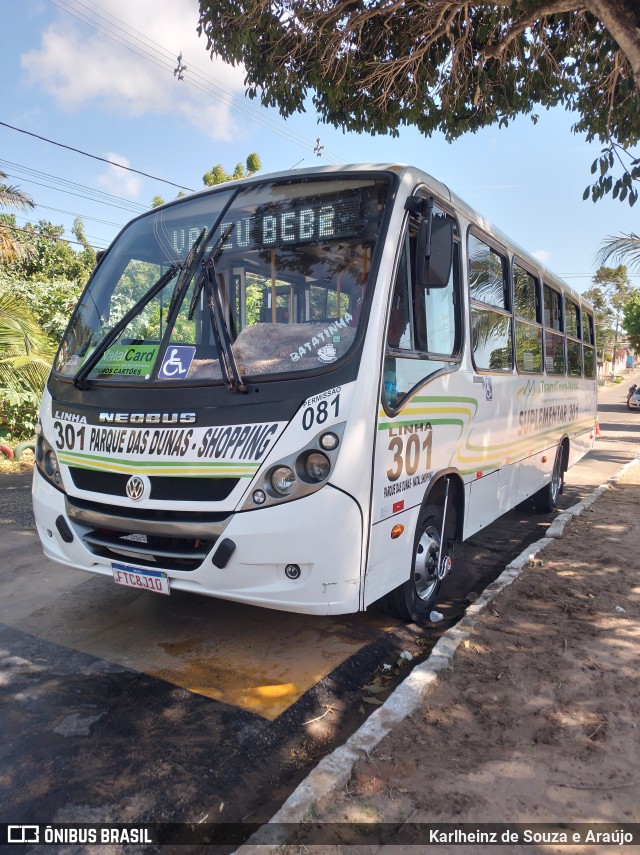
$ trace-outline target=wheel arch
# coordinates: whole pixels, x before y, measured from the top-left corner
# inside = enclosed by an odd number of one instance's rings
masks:
[[[456,541],[462,541],[465,504],[464,484],[460,473],[454,469],[444,469],[435,473],[424,496],[421,509],[430,504],[443,505],[446,491],[446,479],[449,478],[449,502],[453,504],[456,509],[456,518],[455,529],[447,534]]]

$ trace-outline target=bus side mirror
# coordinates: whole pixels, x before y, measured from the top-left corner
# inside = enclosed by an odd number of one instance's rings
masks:
[[[97,267],[100,262],[104,256],[106,252],[106,250],[97,250],[96,253],[95,266]]]
[[[453,257],[453,221],[447,217],[432,216],[422,220],[418,236],[416,262],[416,281],[419,286],[429,288],[441,288],[446,287],[449,281]]]

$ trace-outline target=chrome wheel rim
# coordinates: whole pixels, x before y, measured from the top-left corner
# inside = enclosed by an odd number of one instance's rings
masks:
[[[414,570],[414,582],[416,593],[421,600],[428,600],[433,593],[438,583],[438,562],[440,547],[440,536],[436,530],[430,527],[423,532],[418,542],[416,548]]]
[[[551,485],[551,495],[554,505],[557,500],[559,494],[562,481],[561,465],[562,461],[562,453],[560,448],[557,453],[552,474]]]

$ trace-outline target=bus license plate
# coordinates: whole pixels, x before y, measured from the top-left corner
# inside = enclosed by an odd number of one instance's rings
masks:
[[[170,594],[169,580],[166,574],[160,571],[148,569],[142,569],[116,563],[112,563],[112,569],[115,582],[120,585],[140,590],[146,590],[157,593],[168,595]]]

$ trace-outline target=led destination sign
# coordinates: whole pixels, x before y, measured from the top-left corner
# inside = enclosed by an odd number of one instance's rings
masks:
[[[217,232],[214,242],[232,226],[232,230],[223,244],[223,250],[245,250],[266,249],[315,242],[325,242],[356,235],[364,228],[360,215],[360,198],[343,199],[331,202],[327,198],[305,204],[301,202],[295,205],[269,206],[246,216],[241,213],[236,218],[232,209]],[[185,245],[189,248],[198,236],[202,226],[174,230],[173,243],[175,250],[181,254],[185,253]]]

